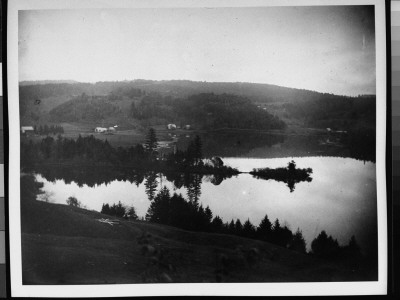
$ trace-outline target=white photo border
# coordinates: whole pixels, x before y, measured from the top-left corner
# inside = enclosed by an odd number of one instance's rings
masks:
[[[167,1],[159,0],[26,0],[14,0],[8,2],[7,46],[8,64],[9,149],[9,226],[11,293],[12,297],[107,297],[130,296],[178,296],[182,295],[219,296],[268,296],[283,295],[287,296],[318,295],[362,295],[387,294],[388,251],[387,230],[387,202],[385,157],[386,153],[386,107],[387,103],[386,76],[386,26],[385,1],[379,0],[250,0],[171,0]],[[308,5],[375,5],[376,71],[376,112],[377,116],[376,139],[377,212],[378,216],[378,281],[356,282],[283,283],[216,283],[154,284],[75,285],[22,285],[20,206],[20,148],[18,74],[18,10],[107,8],[202,7],[254,7],[277,6],[304,6]]]

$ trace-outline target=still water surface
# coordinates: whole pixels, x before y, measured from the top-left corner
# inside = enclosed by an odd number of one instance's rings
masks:
[[[298,168],[313,168],[312,182],[299,182],[292,193],[285,183],[272,180],[255,179],[251,174],[243,174],[223,180],[220,184],[204,176],[199,182],[198,193],[200,203],[204,206],[209,206],[214,216],[219,215],[225,223],[238,218],[243,222],[248,219],[257,226],[266,213],[272,223],[277,217],[281,224],[286,224],[293,231],[300,227],[306,240],[308,249],[310,249],[312,240],[323,230],[337,239],[341,245],[347,244],[351,236],[355,235],[361,247],[365,250],[376,229],[376,181],[375,164],[371,162],[364,162],[350,158],[330,157],[305,157],[261,159],[262,158],[223,158],[224,164],[237,168],[241,171],[250,171],[254,168],[267,167],[273,168],[280,167],[285,167],[290,160],[294,160]],[[73,196],[89,209],[100,211],[103,203],[113,204],[119,201],[127,206],[134,206],[139,217],[144,217],[150,204],[146,191],[145,180],[136,183],[120,178],[104,183],[91,185],[61,180],[48,181],[41,174],[36,173],[37,180],[44,183],[44,191],[48,194],[50,202],[65,204],[68,197]],[[155,185],[158,192],[165,185],[172,191],[179,193],[188,198],[188,190],[184,187],[178,188],[163,175],[158,174]]]

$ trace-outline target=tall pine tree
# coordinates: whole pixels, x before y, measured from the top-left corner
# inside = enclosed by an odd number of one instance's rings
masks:
[[[257,228],[257,238],[266,241],[271,241],[272,235],[272,225],[267,215],[265,215],[265,216],[262,220]]]
[[[150,128],[148,133],[147,136],[146,142],[144,146],[145,149],[148,154],[149,154],[150,158],[152,158],[156,157],[157,153],[158,142],[155,130],[152,128]]]

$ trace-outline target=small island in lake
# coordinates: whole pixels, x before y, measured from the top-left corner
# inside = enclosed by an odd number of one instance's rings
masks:
[[[311,182],[312,180],[310,174],[312,174],[312,169],[310,168],[303,169],[297,168],[295,163],[293,160],[288,163],[288,166],[285,168],[278,168],[274,169],[268,168],[260,168],[254,169],[249,173],[258,179],[263,179],[267,180],[271,179],[284,182],[287,184],[291,192],[295,191],[294,190],[295,184],[304,181]]]

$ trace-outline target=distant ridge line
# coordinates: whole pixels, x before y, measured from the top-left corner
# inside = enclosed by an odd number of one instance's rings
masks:
[[[57,84],[70,84],[91,85],[96,86],[96,85],[116,83],[121,84],[127,84],[131,83],[140,84],[155,84],[153,85],[162,84],[170,85],[177,84],[181,84],[183,88],[185,84],[201,85],[206,85],[210,87],[218,85],[223,86],[231,85],[242,86],[249,86],[263,88],[281,89],[286,91],[299,92],[315,93],[316,94],[337,96],[340,97],[358,98],[376,97],[375,94],[344,95],[342,95],[299,88],[282,86],[273,84],[265,83],[241,82],[224,82],[196,81],[181,79],[162,80],[140,79],[132,79],[134,80],[108,81],[87,82],[83,82],[72,80],[46,80],[20,81],[18,86],[32,86],[36,85]]]

